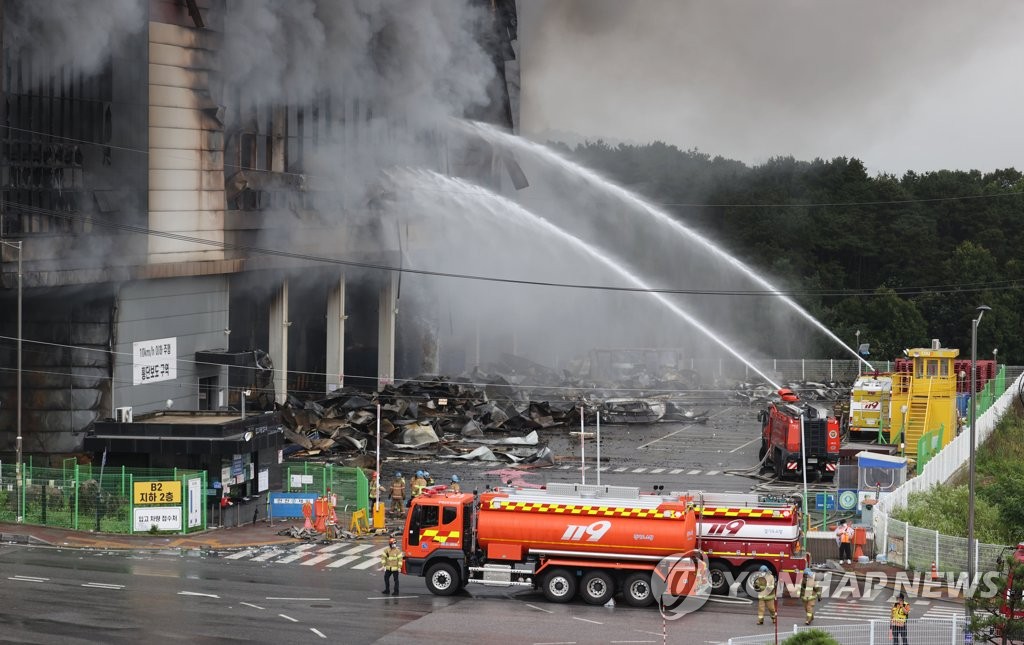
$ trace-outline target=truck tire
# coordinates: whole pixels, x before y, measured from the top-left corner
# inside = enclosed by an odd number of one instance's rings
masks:
[[[743,569],[741,587],[750,599],[756,600],[758,597],[758,591],[754,586],[754,582],[761,566],[766,563],[755,562],[745,566]],[[777,575],[772,567],[768,565],[770,570],[773,575]]]
[[[592,605],[602,605],[606,603],[613,597],[615,589],[614,582],[611,576],[607,573],[601,570],[590,570],[583,574],[580,584],[580,594],[585,603]]]
[[[729,593],[731,584],[734,579],[734,574],[730,565],[721,561],[712,561],[709,566],[709,575],[711,587],[711,593],[717,595],[726,595]]]
[[[569,602],[575,596],[577,587],[577,581],[575,575],[564,569],[555,569],[547,574],[544,578],[542,587],[546,599],[551,602],[562,603]]]
[[[628,575],[623,582],[622,589],[623,600],[627,605],[635,607],[645,607],[651,605],[655,600],[651,584],[651,574],[646,572],[638,571]]]
[[[435,595],[444,596],[448,596],[453,594],[460,589],[460,577],[455,567],[449,563],[441,562],[430,567],[425,575],[426,585],[429,591]]]

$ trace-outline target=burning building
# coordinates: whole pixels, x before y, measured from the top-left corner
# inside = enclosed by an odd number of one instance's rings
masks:
[[[162,410],[224,410],[243,406],[268,408],[292,394],[314,397],[355,381],[378,387],[399,377],[437,371],[440,353],[430,307],[400,316],[399,299],[403,245],[417,243],[417,232],[397,223],[380,204],[387,198],[386,169],[398,165],[422,167],[486,182],[508,169],[484,146],[452,146],[444,127],[446,118],[472,118],[515,129],[519,110],[515,0],[440,0],[411,3],[400,0],[66,0],[0,0],[3,39],[0,207],[0,454],[14,452],[16,434],[23,435],[25,454],[56,455],[81,451],[84,434],[94,421]]]

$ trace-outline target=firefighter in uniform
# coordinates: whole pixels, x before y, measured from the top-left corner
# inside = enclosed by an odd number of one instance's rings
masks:
[[[423,471],[424,486],[432,486],[436,483],[433,478],[428,471]]]
[[[804,569],[804,576],[800,591],[800,598],[803,602],[806,615],[805,625],[809,625],[813,621],[814,615],[814,609],[816,601],[820,600],[821,592],[816,583],[813,572],[810,568]]]
[[[402,551],[397,545],[395,538],[390,538],[388,547],[381,555],[381,570],[385,572],[385,588],[383,594],[399,595],[399,576],[402,566],[404,555]],[[394,581],[394,592],[391,591],[390,582],[392,577]]]
[[[401,472],[396,472],[395,477],[390,486],[390,496],[392,501],[391,508],[392,512],[398,514],[403,513],[405,497],[406,482]]]
[[[763,624],[766,608],[774,624],[777,620],[777,616],[775,607],[776,589],[776,581],[770,570],[766,565],[762,565],[756,574],[759,578],[753,583],[758,590],[758,625]]]
[[[458,475],[452,475],[451,479],[451,483],[449,487],[450,490],[455,493],[460,493],[461,491],[460,480]]]
[[[378,485],[378,478],[377,473],[375,470],[370,478],[368,495],[369,507],[372,509],[377,501]]]
[[[417,471],[415,477],[410,481],[411,489],[411,497],[418,497],[422,492],[426,485],[426,482],[423,471]]]
[[[907,629],[907,621],[909,617],[911,607],[905,600],[905,595],[901,592],[897,597],[897,601],[891,609],[891,621],[890,626],[893,645],[899,645],[900,641],[905,645],[909,645]]]

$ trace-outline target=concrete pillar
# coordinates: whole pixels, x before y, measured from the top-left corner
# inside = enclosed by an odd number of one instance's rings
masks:
[[[291,324],[289,317],[289,306],[288,281],[284,279],[278,292],[273,298],[270,306],[269,347],[268,351],[274,366],[274,379],[275,401],[282,404],[286,401],[287,395],[288,360],[288,329]]]
[[[395,355],[395,338],[396,318],[398,314],[397,289],[397,273],[391,271],[385,279],[385,284],[380,288],[378,309],[379,313],[378,336],[378,390],[382,390],[384,386],[394,383]]]
[[[327,394],[344,386],[344,351],[345,321],[347,317],[345,310],[345,293],[346,287],[345,276],[341,274],[336,285],[330,289],[328,294],[327,313],[326,364],[327,368],[326,381]]]

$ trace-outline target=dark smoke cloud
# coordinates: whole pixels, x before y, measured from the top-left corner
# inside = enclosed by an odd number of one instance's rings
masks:
[[[523,83],[523,128],[525,132],[568,131],[592,138],[623,139],[644,143],[655,139],[759,163],[772,156],[792,154],[802,158],[855,154],[873,167],[897,171],[909,167],[962,166],[965,162],[988,168],[1015,160],[1022,141],[1005,136],[1024,105],[1024,91],[1011,81],[1022,52],[1016,30],[1024,15],[1024,4],[1010,0],[903,2],[808,2],[804,0],[689,2],[670,0],[623,2],[615,0],[534,0],[520,3]]]
[[[15,58],[27,57],[34,62],[36,76],[49,77],[64,67],[90,73],[100,69],[112,53],[123,44],[127,37],[143,29],[146,21],[145,4],[142,0],[17,0],[5,3],[3,17],[6,24],[4,45]]]

